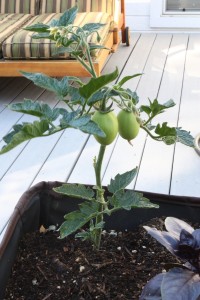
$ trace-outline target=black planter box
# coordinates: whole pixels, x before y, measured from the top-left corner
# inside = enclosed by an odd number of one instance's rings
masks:
[[[61,182],[41,182],[23,194],[15,208],[0,247],[0,299],[3,299],[7,282],[14,262],[19,242],[21,238],[24,234],[38,229],[41,225],[47,226],[63,223],[63,215],[75,209],[81,201],[74,198],[64,197],[61,195],[56,193],[51,189],[54,187],[60,186]],[[169,216],[173,216],[182,219],[186,219],[192,222],[200,222],[200,198],[173,196],[143,192],[144,196],[151,200],[150,201],[159,205],[159,209],[133,209],[129,211],[124,210],[117,212],[110,217],[106,219],[106,229],[124,230],[125,229],[130,230],[135,228],[140,224],[154,217]]]

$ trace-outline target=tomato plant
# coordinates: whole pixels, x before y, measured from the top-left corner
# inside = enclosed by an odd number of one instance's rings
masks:
[[[108,145],[112,143],[116,137],[118,132],[118,121],[116,116],[113,111],[103,113],[99,111],[96,111],[93,116],[92,119],[100,128],[105,134],[105,137],[101,137],[96,135],[94,135],[95,139],[102,145]]]
[[[125,110],[121,110],[118,115],[117,117],[118,119],[119,133],[121,137],[129,141],[130,141],[136,137],[138,135],[140,127],[139,123],[137,121],[135,113],[131,111]]]
[[[20,72],[36,85],[54,93],[59,100],[64,102],[57,107],[52,107],[46,103],[28,99],[18,103],[13,103],[8,107],[16,112],[34,116],[34,122],[17,123],[3,139],[5,143],[0,151],[0,154],[6,153],[20,144],[37,137],[44,137],[72,128],[93,136],[101,144],[98,155],[94,158],[93,162],[96,183],[94,189],[80,184],[64,184],[60,187],[53,189],[57,192],[84,200],[80,205],[78,209],[65,215],[65,220],[59,229],[61,238],[66,237],[80,229],[87,224],[88,228],[75,235],[85,240],[89,239],[97,250],[100,246],[101,235],[105,222],[103,218],[121,209],[131,210],[131,208],[158,207],[150,202],[142,194],[132,190],[125,190],[137,174],[137,167],[111,179],[108,185],[109,197],[105,197],[105,190],[102,186],[102,164],[107,145],[113,142],[119,130],[121,136],[129,141],[137,136],[140,128],[146,131],[149,136],[155,140],[163,142],[168,145],[180,142],[190,147],[194,146],[193,137],[187,132],[179,127],[169,127],[167,122],[155,125],[151,122],[157,115],[174,106],[174,102],[170,100],[163,104],[158,103],[157,99],[149,100],[149,104],[138,107],[139,99],[135,91],[122,87],[126,82],[142,74],[137,74],[121,78],[117,68],[112,73],[97,76],[91,55],[91,51],[106,47],[88,42],[90,34],[96,35],[98,43],[100,39],[99,29],[105,24],[91,23],[78,27],[73,25],[78,10],[77,5],[66,12],[57,20],[53,20],[47,24],[37,23],[25,29],[35,32],[34,38],[48,38],[56,43],[58,47],[58,53],[68,52],[72,58],[80,62],[91,76],[88,81],[72,76],[66,76],[61,79],[53,78],[41,73]],[[116,107],[122,109],[117,118],[113,111]],[[138,121],[145,113],[147,117],[145,120]]]

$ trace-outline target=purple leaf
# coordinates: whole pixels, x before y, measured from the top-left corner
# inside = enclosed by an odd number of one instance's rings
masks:
[[[149,226],[144,226],[144,229],[147,230],[148,233],[160,243],[174,255],[176,255],[176,253],[178,250],[179,240],[169,233],[165,231],[158,231],[158,230],[154,228],[150,228]]]
[[[180,234],[180,245],[186,245],[190,247],[194,248],[196,243],[195,239],[192,234],[191,234],[184,229],[183,229]]]
[[[150,280],[145,286],[139,299],[140,300],[162,300],[161,295],[161,285],[163,278],[165,274],[166,273],[160,273]]]
[[[192,234],[196,241],[196,248],[200,248],[200,229],[195,229],[197,230],[194,230]]]
[[[162,299],[169,300],[175,299],[178,300],[197,300],[197,299],[200,294],[200,279],[199,275],[189,270],[184,269],[180,268],[173,268],[175,269],[171,269],[168,273],[166,273],[164,277],[161,285],[161,289]]]
[[[180,238],[180,234],[183,229],[184,229],[188,232],[192,234],[194,230],[194,228],[192,227],[187,223],[179,219],[172,217],[167,217],[165,220],[165,226],[168,232],[169,232],[178,239]]]

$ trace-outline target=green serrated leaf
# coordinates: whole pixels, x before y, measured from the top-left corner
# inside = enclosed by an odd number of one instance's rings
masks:
[[[109,192],[113,193],[114,194],[121,190],[125,189],[132,181],[136,175],[137,173],[137,168],[134,168],[133,170],[126,172],[123,174],[118,174],[113,180],[112,178],[109,186],[108,184],[108,188]]]
[[[80,208],[81,213],[83,213],[85,217],[90,217],[90,219],[98,214],[99,205],[98,202],[94,201],[95,200],[93,198],[88,200],[93,200],[93,201],[87,202],[89,201],[85,201],[79,205],[79,210]]]
[[[105,134],[97,124],[91,120],[87,123],[87,124],[80,127],[79,128],[82,132],[90,134],[101,137],[105,137],[106,136]]]
[[[44,133],[49,130],[49,124],[46,120],[42,120],[40,121],[36,121],[32,123],[34,124],[24,123],[23,125],[19,126],[15,126],[13,127],[13,131],[3,138],[7,145],[3,146],[3,147],[0,152],[0,154],[6,153],[20,144],[24,142],[33,138],[39,137],[43,136]]]
[[[81,209],[67,214],[64,216],[65,220],[63,224],[61,226],[59,230],[60,230],[60,237],[63,238],[67,236],[72,233],[76,232],[79,229],[84,225],[97,216],[98,212],[98,203],[94,201],[90,201],[90,202],[85,201],[79,205],[80,208]]]
[[[96,31],[105,26],[105,24],[101,23],[88,23],[81,27],[81,30],[86,31],[90,33],[92,33]],[[78,33],[78,30],[77,31]]]
[[[85,219],[84,213],[83,215],[80,211],[75,211],[70,213],[66,215],[65,216],[65,220],[62,224],[59,229],[60,233],[60,238],[64,238],[71,234],[75,232],[88,222],[88,219]]]
[[[161,137],[165,137],[169,136],[170,137],[174,137],[176,141],[176,129],[173,127],[169,127],[167,124],[167,122],[163,122],[165,123],[162,123],[162,125],[158,124],[156,127],[155,132],[156,133]]]
[[[75,6],[71,8],[64,12],[64,14],[60,17],[58,26],[66,26],[74,23],[76,16],[77,16],[78,8],[79,7]]]
[[[23,76],[32,81],[35,85],[53,92],[55,92],[56,95],[64,97],[67,96],[69,90],[70,84],[69,80],[72,79],[74,79],[74,77],[64,77],[60,80],[55,78],[52,78],[44,74],[40,73],[31,73],[22,71]]]
[[[29,100],[30,99],[26,99],[22,102],[9,105],[9,109],[13,110],[14,111],[19,112],[30,115],[45,119],[52,121],[56,120],[61,113],[62,110],[59,108],[52,108],[47,104],[42,102]]]
[[[90,81],[85,85],[79,89],[81,95],[86,99],[88,99],[95,93],[109,83],[113,81],[117,78],[119,73],[118,74],[118,69],[116,68],[117,69],[113,72],[109,74],[98,76],[100,77],[90,79]]]
[[[109,199],[110,204],[116,208],[122,208],[126,210],[129,210],[133,208],[158,208],[159,206],[150,202],[147,198],[143,197],[143,194],[132,190],[123,191],[121,190],[114,195],[110,198]]]
[[[180,128],[176,128],[177,137],[177,141],[185,145],[190,147],[194,147],[194,137],[189,133],[191,132],[188,132]]]
[[[55,192],[66,195],[72,197],[88,200],[93,200],[94,195],[94,191],[90,188],[80,184],[68,184],[66,183],[59,187],[55,188],[54,189]]]
[[[173,107],[175,104],[173,100],[171,99],[165,103],[163,104],[159,104],[157,99],[154,99],[153,103],[149,98],[149,105],[143,105],[140,107],[140,111],[143,112],[147,113],[152,118],[159,114],[164,112],[166,108],[167,109]]]
[[[100,90],[93,94],[89,99],[87,103],[90,107],[91,106],[100,101],[102,101],[102,98],[103,100],[107,92],[107,89],[103,89],[101,90]]]

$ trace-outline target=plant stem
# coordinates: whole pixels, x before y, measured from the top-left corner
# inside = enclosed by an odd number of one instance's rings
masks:
[[[104,210],[106,202],[105,201],[104,196],[104,192],[102,188],[101,175],[102,164],[106,146],[102,145],[101,144],[97,160],[95,163],[94,167],[95,169],[96,182],[97,190],[97,201],[99,202],[99,206],[98,211],[101,213],[96,217],[96,225],[103,221],[103,213],[101,214],[102,211]],[[97,251],[100,247],[102,230],[101,228],[96,231],[94,241],[94,245]]]

